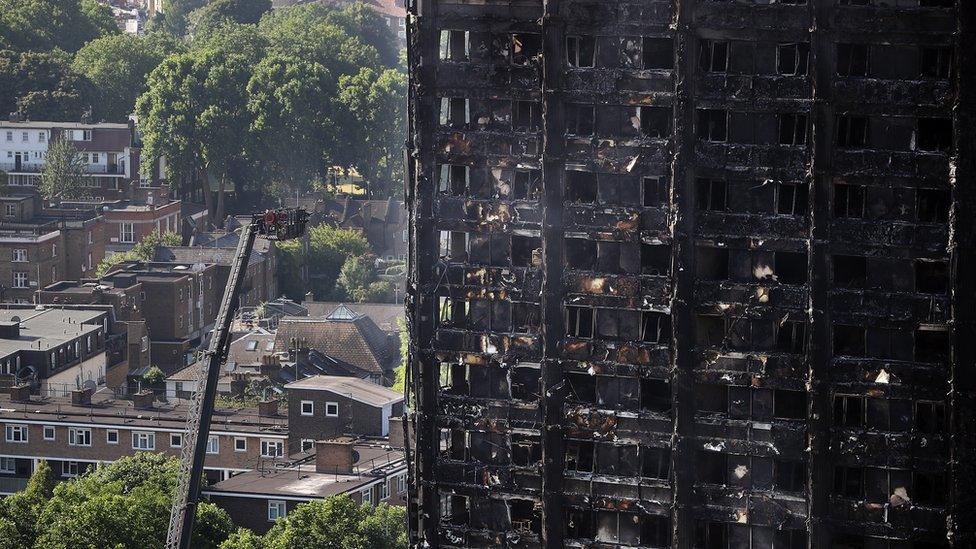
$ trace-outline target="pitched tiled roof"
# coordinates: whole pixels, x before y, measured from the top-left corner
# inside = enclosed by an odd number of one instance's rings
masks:
[[[309,349],[313,349],[368,372],[381,375],[387,373],[399,364],[399,346],[395,339],[382,330],[367,316],[361,315],[352,320],[328,320],[324,318],[288,317],[281,318],[275,340],[275,351],[287,351],[292,345],[293,338],[305,341]]]
[[[387,332],[398,332],[398,320],[405,318],[404,304],[380,303],[348,303],[344,306],[355,313],[366,315],[381,329]],[[341,303],[335,302],[306,301],[301,304],[307,311],[309,317],[323,317],[333,312]]]

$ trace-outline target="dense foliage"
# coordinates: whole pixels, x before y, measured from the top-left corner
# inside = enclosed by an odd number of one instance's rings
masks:
[[[142,453],[91,471],[80,477],[54,485],[50,469],[45,461],[40,463],[25,490],[0,501],[0,549],[29,548],[43,549],[162,548],[165,541],[172,492],[175,487],[176,461],[159,454]],[[226,512],[209,503],[202,503],[198,508],[192,543],[194,547],[215,549],[234,532],[234,526]]]

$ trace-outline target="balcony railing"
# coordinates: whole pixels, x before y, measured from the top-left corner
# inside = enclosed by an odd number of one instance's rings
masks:
[[[27,173],[38,174],[43,172],[44,164],[35,162],[0,162],[0,170],[11,173]],[[118,164],[105,164],[87,165],[84,173],[102,175],[125,175],[125,166],[123,162]]]

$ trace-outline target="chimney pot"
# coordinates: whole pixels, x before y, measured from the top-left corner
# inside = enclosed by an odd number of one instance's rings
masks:
[[[10,388],[10,400],[13,402],[23,403],[30,402],[31,389],[30,385],[24,384],[19,385],[15,385]]]
[[[91,405],[91,398],[93,391],[89,388],[85,388],[83,389],[76,389],[71,391],[71,400],[73,405],[80,406],[86,406]]]

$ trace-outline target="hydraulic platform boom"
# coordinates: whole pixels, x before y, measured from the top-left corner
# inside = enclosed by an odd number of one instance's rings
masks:
[[[208,348],[201,358],[188,411],[180,458],[180,466],[173,501],[166,545],[166,549],[189,549],[197,502],[199,495],[211,421],[214,409],[217,381],[222,364],[226,358],[231,324],[234,317],[241,287],[255,240],[258,235],[274,240],[283,240],[301,237],[304,232],[307,216],[305,210],[272,210],[253,216],[251,221],[242,230],[221,304]]]

